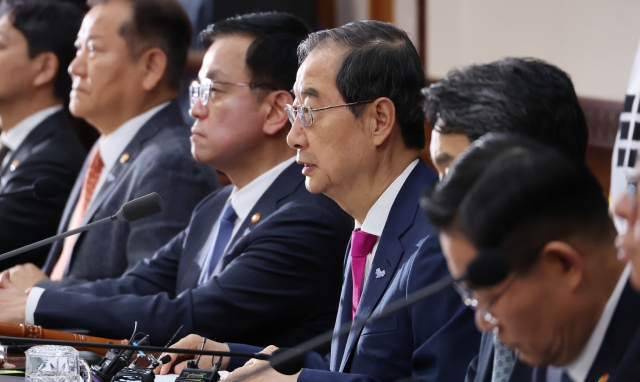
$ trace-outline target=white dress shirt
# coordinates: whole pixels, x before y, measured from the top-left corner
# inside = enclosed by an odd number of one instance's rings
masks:
[[[100,137],[98,143],[100,150],[100,155],[104,165],[93,193],[91,201],[87,209],[91,208],[91,204],[109,175],[111,170],[122,153],[145,123],[149,121],[153,116],[163,108],[167,106],[170,102],[165,102],[127,121],[109,135]],[[37,287],[33,287],[29,294],[25,309],[25,323],[34,325],[34,313],[37,307],[38,302],[45,288]]]
[[[629,278],[631,268],[630,263],[624,270],[619,279],[611,295],[606,304],[602,314],[589,339],[576,359],[569,364],[564,368],[568,375],[572,378],[574,382],[584,382],[601,346],[615,310]]]
[[[378,237],[373,247],[371,252],[367,256],[362,285],[366,285],[381,235],[387,222],[388,216],[399,192],[408,177],[418,163],[418,158],[408,165],[406,169],[394,180],[382,194],[367,213],[364,222],[355,221],[355,229],[359,228],[363,231]]]
[[[257,202],[280,174],[295,161],[295,157],[292,157],[272,168],[255,179],[241,189],[234,187],[228,199],[227,203],[231,203],[237,216],[227,247]],[[211,254],[212,248],[214,247],[220,223],[221,214],[211,230],[211,233],[203,248],[208,248],[207,254]],[[202,267],[202,272],[207,272],[210,268],[209,264],[211,259],[208,256]]]
[[[8,147],[11,152],[15,152],[31,132],[42,122],[47,118],[62,109],[63,105],[55,105],[41,110],[25,118],[8,131],[7,132],[3,131],[0,135],[0,141],[4,146]],[[8,162],[10,155],[7,155],[2,162],[0,167],[4,167]]]

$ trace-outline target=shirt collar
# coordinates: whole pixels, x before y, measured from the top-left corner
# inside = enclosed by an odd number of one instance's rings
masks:
[[[360,228],[361,230],[374,235],[380,237],[386,224],[387,219],[394,202],[400,190],[408,177],[418,163],[418,159],[414,159],[405,169],[388,187],[377,200],[368,212],[363,223],[355,221],[355,229]]]
[[[631,268],[629,263],[625,268],[618,281],[615,288],[606,304],[599,320],[589,339],[579,355],[576,359],[565,367],[566,371],[573,380],[577,382],[581,382],[585,381],[588,373],[594,361],[601,346],[613,315],[625,286],[629,278]]]
[[[63,105],[56,105],[54,106],[48,107],[30,115],[22,120],[7,132],[3,131],[0,135],[0,141],[13,152],[19,147],[29,134],[32,131],[43,121],[51,115],[63,109]]]
[[[229,198],[234,209],[238,217],[238,221],[244,221],[259,199],[281,173],[290,165],[294,162],[295,157],[292,157],[272,168],[255,179],[241,189],[234,187],[234,188]]]
[[[98,143],[100,150],[100,155],[104,165],[103,169],[108,169],[112,168],[124,149],[131,141],[144,124],[150,120],[153,116],[163,108],[167,106],[170,102],[165,102],[127,121],[110,134],[106,136],[101,136]]]

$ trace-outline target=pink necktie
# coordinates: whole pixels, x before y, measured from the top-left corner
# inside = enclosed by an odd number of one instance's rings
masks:
[[[363,278],[366,264],[367,256],[371,251],[377,240],[377,236],[365,232],[358,229],[352,232],[351,245],[351,265],[353,285],[352,292],[352,319],[354,318],[360,300],[363,287]]]

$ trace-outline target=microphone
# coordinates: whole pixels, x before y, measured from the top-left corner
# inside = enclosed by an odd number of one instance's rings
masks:
[[[53,178],[49,177],[36,179],[32,185],[20,188],[19,189],[3,193],[0,193],[0,198],[11,196],[32,195],[38,198],[45,199],[51,198],[62,195],[67,191],[60,182]]]
[[[72,235],[86,231],[97,226],[105,224],[116,220],[121,221],[132,222],[162,211],[163,207],[162,198],[155,192],[135,199],[125,203],[116,214],[80,227],[37,242],[5,253],[0,256],[0,261],[28,251],[43,246]]]
[[[347,323],[339,327],[336,331],[330,330],[301,344],[295,348],[283,348],[276,350],[273,354],[232,352],[148,346],[96,343],[91,343],[76,341],[41,339],[17,337],[0,336],[0,342],[20,344],[77,346],[121,350],[155,352],[165,352],[178,354],[207,355],[225,357],[251,358],[269,361],[269,365],[276,371],[282,374],[289,375],[297,374],[303,367],[305,353],[328,343],[334,338],[349,333],[352,327],[360,328],[367,323],[389,315],[414,303],[438,293],[457,282],[465,281],[476,287],[488,287],[499,283],[505,279],[509,271],[509,266],[505,257],[497,253],[483,253],[475,258],[468,266],[464,276],[455,279],[449,276],[411,294],[404,299],[395,301],[376,314],[371,313],[367,316],[356,319],[351,323]],[[170,357],[166,355],[159,359],[160,365],[170,361]],[[243,377],[243,379],[256,374],[264,370],[266,366]]]
[[[358,318],[351,323],[346,323],[334,331],[330,330],[301,344],[295,348],[287,349],[279,349],[275,351],[269,361],[272,368],[281,374],[292,375],[300,371],[304,364],[304,354],[326,344],[330,343],[333,339],[349,333],[352,328],[362,328],[366,323],[371,322],[400,310],[421,300],[436,294],[458,282],[466,281],[475,288],[493,286],[503,281],[509,273],[510,268],[506,258],[497,251],[484,251],[468,264],[465,274],[456,279],[449,276],[423,288],[409,295],[404,299],[395,301],[375,314],[371,313],[367,316]],[[262,368],[246,376],[254,375],[263,370]]]

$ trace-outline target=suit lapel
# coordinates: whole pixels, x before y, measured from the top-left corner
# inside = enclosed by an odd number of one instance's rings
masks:
[[[637,332],[640,327],[640,311],[637,306],[640,306],[640,296],[633,289],[628,279],[617,306],[597,355],[587,376],[586,380],[598,380],[602,375],[613,372],[624,356],[633,338],[633,333]]]
[[[126,161],[122,160],[116,161],[98,193],[94,198],[87,211],[81,225],[89,224],[97,210],[101,207],[104,201],[123,180],[123,176],[129,169],[144,147],[144,143],[168,126],[180,126],[181,120],[176,117],[181,115],[175,100],[159,111],[144,124],[133,138],[120,154],[128,153],[129,157]],[[106,211],[110,214],[114,214],[118,211]]]
[[[11,153],[7,161],[7,165],[1,169],[0,178],[2,178],[2,182],[0,184],[0,191],[8,181],[12,176],[13,172],[11,169],[11,164],[15,162],[17,166],[28,158],[33,147],[51,135],[54,134],[58,125],[54,120],[61,117],[62,110],[61,110],[46,118],[31,131],[17,149]]]
[[[278,209],[279,202],[293,193],[300,187],[303,181],[301,174],[302,166],[295,163],[293,163],[284,170],[274,181],[259,199],[254,206],[230,241],[224,253],[213,272],[213,276],[217,275],[224,270],[231,261],[240,254],[234,250],[244,236],[251,232],[254,227],[273,213]],[[254,216],[259,218],[255,220]]]
[[[393,204],[378,245],[367,282],[364,287],[359,305],[356,312],[356,318],[367,317],[376,307],[394,276],[399,263],[405,252],[401,239],[402,235],[412,226],[419,206],[419,197],[424,188],[434,180],[433,174],[421,160],[404,183]],[[344,370],[356,344],[363,327],[352,327],[347,339],[339,371]],[[375,272],[378,268],[385,271],[385,277],[376,278]],[[351,269],[349,260],[347,265],[349,284],[351,286]]]

